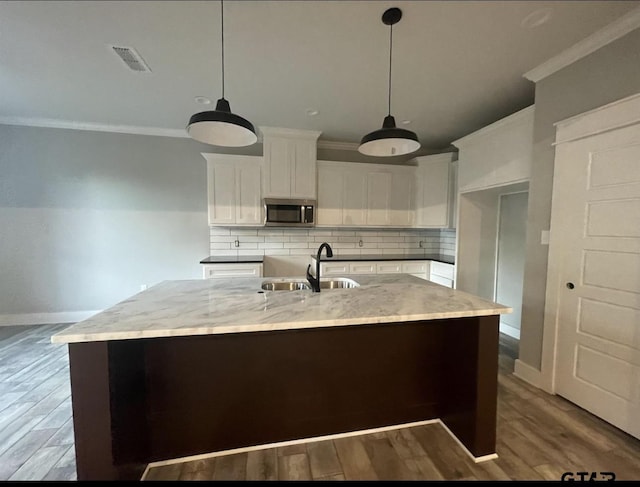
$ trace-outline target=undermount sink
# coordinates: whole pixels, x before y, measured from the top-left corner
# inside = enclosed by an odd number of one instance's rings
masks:
[[[287,291],[310,290],[311,288],[307,280],[291,279],[278,279],[280,280],[265,281],[261,284],[261,288],[266,291]],[[321,279],[320,284],[321,290],[348,289],[361,286],[355,281],[348,278],[334,278],[332,279]]]
[[[311,288],[309,284],[306,280],[284,280],[270,281],[266,281],[262,283],[261,288],[268,291],[287,291],[306,290],[310,290]]]
[[[361,286],[357,282],[351,279],[347,278],[336,278],[326,280],[320,279],[320,286],[321,290],[326,289],[347,289]]]

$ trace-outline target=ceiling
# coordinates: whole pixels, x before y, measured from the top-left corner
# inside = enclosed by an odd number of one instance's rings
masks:
[[[425,148],[439,151],[460,137],[533,103],[534,85],[521,75],[639,5],[639,1],[452,1],[227,1],[225,5],[226,96],[234,112],[251,120],[255,125],[320,130],[324,140],[357,142],[365,134],[380,127],[387,108],[388,44],[389,28],[381,23],[380,16],[390,6],[399,6],[405,15],[394,28],[392,111],[399,125],[402,120],[412,120],[406,127],[416,132]],[[161,1],[5,2],[0,2],[0,119],[22,117],[133,126],[183,129],[192,113],[213,108],[195,103],[194,96],[206,96],[214,102],[220,95],[220,2]],[[134,73],[111,50],[110,45],[134,47],[152,69],[152,73]],[[548,22],[534,28],[523,27],[522,21],[539,9],[552,9]],[[308,108],[320,112],[312,118],[306,114]]]

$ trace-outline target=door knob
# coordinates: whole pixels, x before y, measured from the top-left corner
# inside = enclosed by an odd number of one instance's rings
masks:
[[[566,285],[567,288],[571,290],[575,288],[575,287],[574,283],[570,282],[567,282]]]

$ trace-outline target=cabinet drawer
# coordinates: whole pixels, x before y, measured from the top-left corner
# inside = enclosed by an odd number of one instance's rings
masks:
[[[203,266],[203,277],[206,279],[210,279],[236,277],[262,277],[263,264],[209,264]]]
[[[349,273],[349,265],[348,261],[343,263],[321,263],[321,276],[342,275]]]
[[[376,267],[375,263],[369,262],[360,262],[356,263],[349,263],[349,270],[351,274],[376,274]]]
[[[447,278],[432,274],[429,280],[432,282],[451,288],[453,288],[453,280]]]
[[[428,262],[409,262],[407,263],[402,263],[402,272],[409,274],[418,274],[429,275],[429,266]]]
[[[376,270],[378,274],[389,273],[402,273],[402,262],[385,262],[383,263],[376,263]]]
[[[452,280],[454,279],[454,265],[442,263],[436,261],[432,261],[430,267],[430,272],[432,276],[436,275]]]

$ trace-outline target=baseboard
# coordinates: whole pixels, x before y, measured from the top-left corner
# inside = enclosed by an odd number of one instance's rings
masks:
[[[464,450],[467,455],[476,463],[499,458],[496,453],[479,457],[474,456],[439,418],[428,420],[382,427],[347,432],[294,440],[258,445],[202,454],[154,462],[149,463],[141,479],[144,480],[150,468],[155,467],[168,465],[190,461],[194,461],[221,456],[279,447],[350,437],[395,430],[398,429],[438,423],[442,425],[445,430]]]
[[[0,326],[29,325],[68,323],[74,323],[88,318],[100,312],[102,310],[91,310],[89,311],[55,312],[49,313],[35,313],[13,314],[0,314]]]
[[[541,371],[525,363],[518,359],[516,359],[514,369],[514,375],[524,381],[538,388],[542,388],[542,378]]]
[[[520,330],[516,328],[506,324],[502,322],[500,322],[499,328],[500,332],[518,340],[520,339]]]

